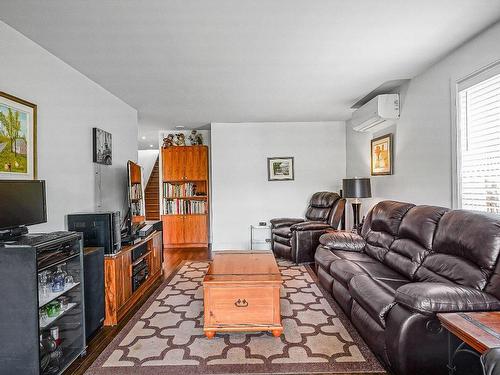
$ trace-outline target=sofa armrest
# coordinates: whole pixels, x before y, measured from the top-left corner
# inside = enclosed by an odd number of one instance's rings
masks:
[[[301,223],[293,224],[290,228],[290,230],[295,231],[304,231],[315,230],[319,230],[334,229],[328,224],[323,222],[315,221],[306,221]]]
[[[338,250],[351,251],[362,252],[366,244],[365,240],[359,235],[355,233],[344,231],[332,231],[322,235],[319,240],[320,244],[330,249]]]
[[[471,287],[462,286],[457,284],[451,284],[428,282],[418,282],[404,285],[397,289],[395,296],[395,302],[415,311],[425,314],[430,315],[437,313],[468,311],[483,311],[496,310],[500,309],[500,301],[491,295]]]
[[[271,223],[273,228],[278,228],[288,226],[290,226],[297,223],[304,222],[304,219],[300,218],[274,218],[276,219],[271,219],[270,222]]]
[[[492,348],[483,353],[481,357],[481,362],[483,369],[484,375],[500,375],[500,347],[495,347],[497,348]]]

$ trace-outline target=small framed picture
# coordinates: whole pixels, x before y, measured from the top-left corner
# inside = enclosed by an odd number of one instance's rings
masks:
[[[93,162],[95,163],[107,165],[112,165],[112,134],[98,128],[93,128]]]
[[[393,134],[387,134],[380,137],[375,138],[371,140],[371,176],[384,175],[393,175]]]
[[[0,179],[37,179],[37,105],[3,92],[0,92]]]
[[[274,157],[272,158],[267,158],[268,176],[268,181],[287,181],[294,180],[294,157]]]

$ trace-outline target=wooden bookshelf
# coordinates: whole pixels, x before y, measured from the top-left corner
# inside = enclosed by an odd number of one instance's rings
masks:
[[[162,149],[162,184],[161,188],[162,196],[161,202],[163,229],[163,242],[165,247],[203,247],[208,246],[208,224],[209,200],[208,191],[209,187],[208,174],[208,146],[180,146]]]
[[[132,210],[132,223],[139,223],[145,221],[145,209],[144,196],[142,176],[142,168],[137,164],[131,161],[128,162],[129,183],[128,190],[130,207]]]

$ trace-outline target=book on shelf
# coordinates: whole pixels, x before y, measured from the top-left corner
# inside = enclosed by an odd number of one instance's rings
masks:
[[[143,215],[142,210],[142,205],[140,201],[138,202],[132,202],[131,205],[131,212],[132,216],[141,216]]]
[[[141,184],[135,184],[131,186],[130,191],[130,198],[133,200],[137,200],[142,199],[142,188]]]
[[[191,197],[195,196],[196,192],[196,184],[191,182],[180,184],[174,184],[166,182],[163,187],[164,191],[164,197],[171,197],[175,198],[186,197]]]
[[[205,201],[189,200],[182,199],[176,198],[164,198],[164,213],[168,215],[169,214],[177,215],[192,214],[205,214],[206,212],[207,203]]]

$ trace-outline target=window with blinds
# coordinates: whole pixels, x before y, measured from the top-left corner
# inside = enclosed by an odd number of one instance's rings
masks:
[[[500,73],[479,82],[473,82],[469,85],[459,86],[458,97],[459,150],[459,197],[462,208],[496,213],[500,213]]]

